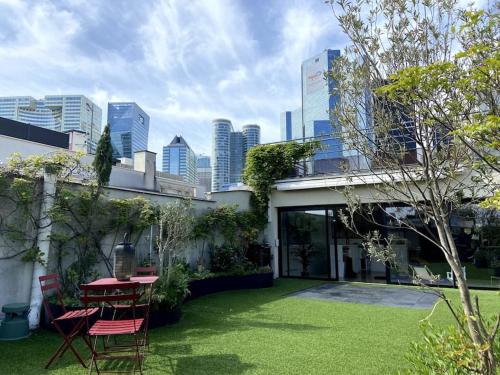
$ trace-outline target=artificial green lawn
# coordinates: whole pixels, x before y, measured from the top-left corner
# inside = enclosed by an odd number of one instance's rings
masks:
[[[183,308],[184,316],[178,325],[152,330],[150,334],[151,346],[146,358],[145,374],[361,374],[393,374],[406,366],[405,355],[410,343],[421,338],[418,321],[428,315],[431,310],[422,310],[346,303],[288,297],[289,293],[315,285],[321,282],[302,280],[277,280],[275,287],[267,289],[234,291],[206,296],[186,303]],[[0,342],[0,374],[84,374],[88,372],[75,363],[73,356],[68,353],[47,371],[43,367],[48,357],[53,353],[60,342],[60,338],[55,334],[40,330],[26,340],[14,342]],[[484,313],[491,313],[500,307],[500,297],[497,292],[478,291]],[[432,322],[443,326],[452,322],[444,304],[440,304],[432,316]],[[446,290],[450,296],[456,298],[458,293],[454,290]]]

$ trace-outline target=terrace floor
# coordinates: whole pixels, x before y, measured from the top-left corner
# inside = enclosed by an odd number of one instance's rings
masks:
[[[393,374],[406,367],[405,355],[412,341],[421,340],[418,322],[429,314],[431,309],[421,309],[343,302],[339,301],[296,297],[292,293],[323,284],[315,280],[276,280],[276,286],[268,289],[235,291],[215,294],[190,301],[183,306],[184,316],[177,325],[152,330],[150,336],[151,346],[145,362],[145,374],[327,374]],[[43,367],[47,359],[55,350],[60,342],[59,335],[41,330],[24,340],[13,342],[0,342],[0,374],[87,374],[86,370],[76,364],[73,357],[67,354],[47,371]],[[497,292],[478,291],[484,314],[493,313],[500,304]],[[433,324],[445,326],[453,322],[444,304],[439,304],[431,318]],[[445,290],[450,297],[458,301],[457,290]],[[80,351],[86,353],[83,345],[79,344]],[[399,286],[386,286],[392,289]]]

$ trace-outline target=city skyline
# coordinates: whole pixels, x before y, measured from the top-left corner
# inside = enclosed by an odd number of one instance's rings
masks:
[[[40,98],[46,93],[83,93],[103,109],[103,119],[107,118],[107,102],[133,101],[137,103],[151,116],[149,149],[160,155],[163,146],[177,134],[183,134],[198,153],[211,154],[210,136],[212,118],[226,117],[239,124],[257,123],[261,126],[263,143],[279,140],[279,112],[300,106],[300,64],[306,58],[320,52],[325,48],[342,48],[346,42],[338,31],[328,7],[321,2],[293,1],[284,6],[279,1],[183,2],[151,2],[130,3],[118,14],[113,11],[116,6],[105,2],[75,3],[52,1],[4,3],[0,1],[0,12],[5,15],[0,21],[0,80],[2,84],[0,95],[29,95]],[[21,86],[18,77],[24,77]],[[215,31],[217,38],[211,36]]]

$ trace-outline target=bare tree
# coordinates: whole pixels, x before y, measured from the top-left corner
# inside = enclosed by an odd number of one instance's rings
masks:
[[[159,233],[157,237],[157,242],[159,261],[159,274],[163,275],[166,259],[167,273],[167,285],[169,284],[173,266],[176,259],[178,259],[185,247],[184,247],[191,237],[192,230],[194,223],[194,217],[192,213],[190,200],[184,199],[160,207],[158,219]]]
[[[495,373],[496,361],[492,346],[500,325],[500,312],[492,329],[488,332],[477,301],[472,300],[450,225],[451,214],[465,207],[470,207],[498,190],[498,159],[494,157],[497,151],[482,147],[462,131],[468,125],[487,125],[492,118],[498,122],[498,89],[499,85],[498,62],[498,14],[493,11],[465,11],[458,8],[455,0],[417,0],[410,2],[403,0],[331,0],[330,4],[340,26],[352,43],[343,56],[337,59],[329,74],[337,82],[333,93],[340,99],[332,115],[334,129],[344,146],[345,166],[351,185],[362,184],[371,186],[373,194],[359,197],[353,187],[343,190],[349,206],[341,217],[346,226],[365,238],[368,252],[379,259],[394,262],[394,253],[391,249],[391,238],[382,238],[378,232],[363,233],[356,228],[355,216],[359,216],[383,229],[406,228],[425,238],[440,249],[455,276],[466,326],[454,311],[458,324],[482,353],[485,373]],[[386,209],[387,202],[398,202],[410,208],[421,224],[417,225],[409,216],[395,214]],[[392,223],[381,222],[377,215],[381,211],[390,217]]]

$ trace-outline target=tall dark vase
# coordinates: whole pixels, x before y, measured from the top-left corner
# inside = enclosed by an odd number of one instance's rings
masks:
[[[115,278],[121,281],[128,281],[134,275],[135,263],[135,248],[131,243],[127,242],[123,242],[118,244],[115,248],[114,259],[114,274]]]

